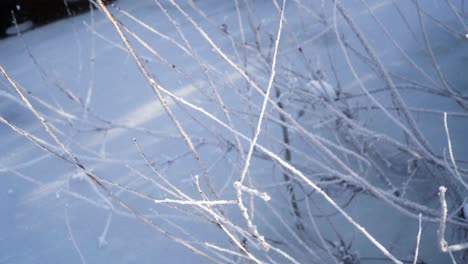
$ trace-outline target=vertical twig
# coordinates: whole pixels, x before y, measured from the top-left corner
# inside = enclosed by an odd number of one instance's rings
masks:
[[[83,255],[75,238],[73,232],[70,222],[69,218],[68,209],[68,205],[65,205],[65,221],[67,229],[69,235],[69,239],[70,239],[73,245],[73,246],[80,258],[80,260],[82,264],[86,264],[87,262]]]
[[[88,87],[84,104],[84,117],[86,118],[89,110],[90,110],[91,101],[94,87],[95,77],[95,70],[96,52],[95,37],[94,34],[91,38],[91,45],[90,64],[90,68],[89,72],[91,76],[90,77],[88,83]],[[95,29],[95,18],[94,9],[91,2],[90,3],[91,28]]]
[[[443,186],[440,186],[439,189],[439,193],[438,193],[440,201],[441,207],[441,213],[438,234],[438,243],[439,249],[443,252],[447,252],[447,243],[445,239],[445,232],[447,216],[447,210],[448,212],[447,205],[445,195],[447,188]]]
[[[283,0],[283,7],[281,11],[279,24],[272,62],[271,69],[271,73],[270,77],[264,98],[259,116],[257,125],[254,136],[250,144],[248,152],[246,158],[245,163],[240,176],[239,182],[242,186],[248,171],[253,151],[258,139],[260,133],[263,120],[271,90],[276,72],[276,67],[277,57],[283,24],[284,14],[284,9],[286,1],[287,0]],[[247,209],[243,203],[241,188],[237,188],[237,197],[239,201],[239,207],[246,221],[249,228],[253,233],[257,237],[262,241],[265,248],[268,248],[267,243],[261,240],[265,239],[261,236],[260,236],[256,227],[252,222],[248,214]]]
[[[446,240],[445,239],[445,233],[447,218],[448,209],[445,195],[447,188],[443,186],[440,186],[439,189],[439,193],[438,193],[441,205],[441,211],[439,227],[438,232],[438,243],[439,249],[443,252],[448,252],[452,258],[453,261],[453,257],[452,252],[460,251],[463,250],[468,249],[468,242],[451,245],[449,246]]]
[[[415,254],[413,264],[417,264],[417,262],[419,254],[419,250],[421,237],[422,229],[422,215],[420,212],[418,219],[418,229],[416,245]]]
[[[291,206],[293,210],[293,213],[296,218],[296,226],[298,230],[304,230],[304,227],[302,223],[302,218],[297,201],[294,189],[294,185],[286,169],[283,169],[283,178],[286,184],[286,186],[289,196]],[[281,124],[282,133],[283,141],[286,146],[284,150],[284,160],[290,164],[292,160],[292,155],[291,150],[287,146],[291,145],[290,144],[289,131],[286,125]],[[275,91],[276,91],[275,95],[278,100],[277,105],[280,109],[284,110],[284,106],[280,99],[281,93],[280,89],[275,85]],[[280,111],[279,115],[282,122],[285,123],[287,122],[286,117]]]
[[[458,169],[456,164],[455,159],[453,152],[452,144],[450,135],[449,130],[447,118],[447,112],[444,112],[444,126],[447,139],[447,141],[449,152],[450,159],[452,163],[454,169],[455,175],[454,175],[463,186],[468,190],[468,186],[461,176]]]

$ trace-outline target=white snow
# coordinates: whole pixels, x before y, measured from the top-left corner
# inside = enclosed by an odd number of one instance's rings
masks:
[[[72,160],[51,138],[5,78],[0,77],[0,116],[36,138],[55,153],[48,154],[0,121],[0,185],[7,188],[8,199],[0,199],[1,214],[14,219],[0,218],[0,260],[12,258],[15,263],[74,263],[82,256],[88,263],[146,263],[152,261],[176,263],[207,263],[207,259],[179,243],[181,239],[222,263],[240,263],[250,257],[234,246],[233,238],[246,245],[250,253],[264,262],[330,263],[385,258],[382,252],[323,198],[326,193],[357,223],[400,260],[412,263],[419,213],[432,218],[438,216],[437,188],[432,177],[439,177],[440,171],[426,169],[431,163],[410,155],[424,153],[416,142],[365,96],[364,87],[410,132],[414,133],[395,102],[375,65],[340,15],[334,20],[335,7],[324,1],[287,1],[285,16],[287,21],[279,47],[274,88],[280,88],[285,115],[278,114],[277,96],[272,88],[257,143],[286,160],[282,128],[288,127],[292,165],[313,183],[323,189],[323,194],[313,190],[289,170],[274,162],[256,145],[246,181],[240,184],[239,178],[246,153],[253,135],[264,98],[254,88],[253,81],[262,91],[270,77],[271,50],[278,30],[279,13],[272,1],[221,1],[177,1],[218,47],[214,48],[170,2],[161,1],[168,18],[153,0],[117,0],[116,5],[143,22],[138,23],[124,13],[109,7],[114,16],[125,26],[123,30],[154,80],[177,96],[206,111],[228,125],[227,130],[204,114],[168,97],[164,98],[185,133],[180,133],[106,17],[97,10],[37,28],[29,21],[18,25],[21,38],[14,36],[0,41],[0,64],[20,86],[57,136],[85,167],[85,171],[63,159]],[[406,22],[416,29],[420,27],[413,5],[404,1],[392,4],[375,1],[368,9],[359,1],[341,1],[377,54],[435,155],[442,157],[446,143],[441,112],[448,112],[453,150],[462,173],[468,158],[466,111],[451,99],[434,95],[444,93],[419,36],[414,37]],[[467,81],[461,70],[467,68],[466,44],[424,18],[438,64],[449,84],[464,94]],[[433,263],[447,263],[449,256],[437,250],[437,224],[425,220],[419,259]],[[458,32],[463,32],[450,10],[427,2],[422,5],[429,12]],[[406,61],[398,49],[383,34],[369,12],[374,12],[406,53],[428,76]],[[241,213],[250,217],[261,235],[276,248],[267,252],[260,250],[258,241],[252,237]],[[284,173],[291,176],[302,219],[295,219]],[[242,191],[247,211],[239,212],[235,191]],[[325,70],[327,78],[310,80],[310,71]],[[314,109],[311,98],[335,103]],[[305,113],[295,123],[286,119],[298,111]],[[401,20],[395,6],[400,6],[409,21]],[[106,189],[100,187],[84,173],[96,176]],[[342,49],[350,44],[349,54],[350,66]],[[195,158],[188,145],[197,150],[202,166]],[[220,49],[232,61],[228,62],[217,53]],[[404,153],[394,142],[401,143],[409,149]],[[235,62],[248,79],[231,66]],[[17,35],[16,28],[11,27],[6,34]],[[297,230],[295,223],[303,223],[305,230]],[[217,191],[218,199],[211,193],[209,184]],[[76,244],[70,242],[69,224]],[[464,215],[468,215],[467,202],[462,207]],[[353,123],[346,123],[343,116],[349,116]],[[212,182],[205,181],[204,169]],[[286,252],[288,256],[281,256],[276,249]],[[195,184],[192,175],[201,175]],[[465,197],[464,193],[446,197]],[[128,211],[124,203],[137,212]],[[190,6],[196,4],[200,12]]]

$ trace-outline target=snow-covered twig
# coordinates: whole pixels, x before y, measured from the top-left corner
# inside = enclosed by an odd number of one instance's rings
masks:
[[[414,259],[413,264],[417,264],[419,253],[420,242],[421,238],[422,228],[422,216],[423,215],[419,214],[418,225],[418,229],[416,245]]]
[[[198,201],[187,201],[183,200],[167,199],[168,198],[160,200],[157,199],[153,200],[154,203],[159,204],[169,204],[171,203],[183,205],[224,205],[237,204],[237,201],[233,200],[224,200],[204,201],[206,200]]]
[[[283,24],[284,14],[284,9],[286,1],[287,0],[283,0],[283,8],[281,11],[279,24],[272,62],[271,69],[271,73],[270,77],[262,105],[254,135],[249,147],[246,158],[239,180],[239,187],[243,184],[248,171],[253,151],[259,136],[261,130],[262,124],[263,119],[270,94],[275,76],[276,72],[276,67],[277,57]],[[269,248],[268,244],[264,240],[263,236],[259,235],[257,228],[253,223],[249,216],[247,209],[243,203],[242,194],[242,190],[241,188],[237,188],[236,192],[239,203],[238,204],[243,216],[246,221],[249,228],[256,237],[258,237],[262,244],[265,249]]]
[[[110,190],[102,184],[98,177],[87,170],[85,166],[80,161],[60,139],[55,134],[45,119],[36,109],[31,103],[19,86],[10,76],[0,64],[0,70],[17,92],[28,107],[41,123],[48,133],[66,154],[71,160],[66,159],[59,155],[64,160],[72,164],[82,171],[90,180],[94,184],[104,191],[117,202],[135,216],[158,231],[174,241],[183,245],[195,253],[203,256],[213,262],[217,263],[217,261],[208,255],[186,241],[177,237],[166,231],[157,225],[150,219],[134,209],[118,197]],[[42,149],[48,151],[47,147]],[[100,1],[101,5],[102,1]]]
[[[454,157],[452,144],[449,130],[447,118],[447,112],[444,112],[444,126],[447,139],[447,141],[449,152],[450,159],[452,163],[453,167],[454,175],[457,180],[464,186],[467,191],[468,189],[468,185],[465,181],[461,176],[457,167],[457,165],[455,161],[455,157]]]
[[[448,212],[446,199],[445,195],[447,190],[447,188],[443,186],[440,186],[438,195],[439,195],[440,202],[441,206],[441,211],[439,227],[438,232],[438,244],[439,248],[442,252],[446,252],[450,253],[463,250],[468,249],[468,242],[452,245],[448,245],[447,241],[445,239],[445,233],[447,218],[447,214]]]
[[[157,96],[163,107],[166,113],[169,117],[189,148],[196,162],[203,174],[203,177],[207,184],[212,195],[217,199],[217,193],[212,185],[206,168],[202,161],[198,152],[195,148],[191,139],[189,135],[175,115],[173,111],[168,104],[164,96],[161,92],[161,87],[157,80],[150,73],[123,32],[119,23],[116,19],[110,12],[102,1],[103,0],[98,0],[98,3],[104,13],[114,27],[130,53],[135,62],[136,62],[139,69],[154,92]]]
[[[242,191],[251,194],[260,198],[267,202],[267,201],[271,200],[271,197],[265,192],[261,192],[255,189],[250,188],[243,185],[238,181],[237,181],[233,184],[235,188],[239,188]]]

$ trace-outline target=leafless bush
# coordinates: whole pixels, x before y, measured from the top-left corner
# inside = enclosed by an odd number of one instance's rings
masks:
[[[452,126],[466,128],[468,99],[458,84],[451,82],[450,67],[440,63],[430,32],[436,32],[453,42],[445,45],[466,45],[464,4],[448,0],[442,4],[451,18],[430,13],[435,9],[418,1],[369,3],[365,0],[348,2],[332,1],[234,1],[226,6],[231,17],[208,13],[207,4],[201,1],[176,2],[155,0],[152,4],[158,17],[155,23],[115,4],[107,7],[101,1],[93,2],[112,25],[115,37],[104,36],[95,29],[95,16],[87,27],[94,34],[89,66],[92,73],[85,89],[74,90],[53,77],[37,60],[26,44],[28,56],[43,78],[64,96],[69,109],[37,96],[12,77],[5,66],[0,68],[10,87],[0,95],[15,101],[31,111],[46,131],[33,133],[0,115],[2,122],[54,157],[74,167],[73,176],[62,176],[49,181],[62,183],[56,187],[76,204],[86,203],[109,212],[104,230],[98,239],[99,246],[104,248],[112,216],[139,220],[168,238],[207,260],[217,263],[249,262],[258,263],[360,263],[379,259],[390,260],[395,263],[423,263],[425,248],[418,248],[426,233],[435,232],[439,222],[439,244],[441,251],[450,253],[453,261],[464,258],[466,231],[467,161],[463,155],[461,138],[450,132]],[[96,108],[106,100],[93,103],[95,91],[95,36],[108,42],[132,59],[145,82],[127,84],[129,89],[150,89],[155,96],[154,100],[119,119],[105,118]],[[406,244],[396,248],[393,235],[401,226],[381,217],[387,211],[420,227],[412,234],[405,234]],[[88,259],[70,225],[71,209],[68,203],[65,218],[73,247],[83,263]],[[1,169],[40,186],[49,184],[24,174],[13,166],[2,165]],[[91,189],[82,194],[71,187],[77,178],[86,179]],[[445,240],[446,224],[461,243],[450,247]],[[444,190],[441,215],[437,195],[440,185],[448,186],[448,208]],[[383,256],[378,257],[361,253],[369,241]],[[383,235],[374,236],[375,227],[391,226]],[[164,126],[147,125],[157,117]],[[372,215],[362,216],[367,207],[374,209]],[[431,106],[432,102],[445,103],[441,109]],[[113,98],[112,87],[106,87],[109,100]],[[378,223],[366,227],[369,219]],[[404,43],[407,39],[418,45]]]

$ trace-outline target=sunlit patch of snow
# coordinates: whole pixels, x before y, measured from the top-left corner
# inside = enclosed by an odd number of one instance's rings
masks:
[[[312,80],[307,83],[307,85],[312,93],[314,93],[317,97],[328,100],[329,101],[333,101],[336,97],[336,93],[334,88],[332,85],[325,81],[319,80]]]
[[[32,21],[28,20],[28,21],[23,22],[16,25],[11,26],[8,28],[5,31],[7,35],[15,35],[19,33],[22,33],[33,28],[34,27],[34,23]]]
[[[67,181],[65,180],[56,180],[58,181],[53,181],[45,183],[37,187],[25,197],[22,201],[22,203],[26,203],[35,202],[49,196],[49,195],[53,193],[56,198],[60,198],[57,196],[60,190],[64,188],[66,185]]]

